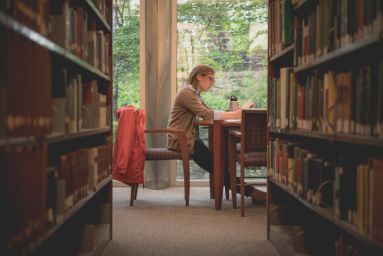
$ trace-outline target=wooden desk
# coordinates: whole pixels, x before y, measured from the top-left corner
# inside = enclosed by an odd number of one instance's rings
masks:
[[[234,120],[218,120],[200,121],[196,122],[196,125],[201,126],[209,126],[209,148],[213,150],[214,164],[214,192],[215,206],[216,210],[221,210],[222,206],[224,172],[227,172],[228,168],[228,159],[227,155],[228,147],[228,131],[234,128],[239,129],[241,125],[241,121],[238,119]]]

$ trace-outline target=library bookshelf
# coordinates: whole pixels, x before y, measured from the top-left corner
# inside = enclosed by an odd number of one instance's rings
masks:
[[[268,103],[269,134],[268,153],[268,238],[282,255],[383,255],[383,201],[381,197],[383,190],[383,7],[383,1],[351,0],[269,0]]]
[[[0,194],[0,255],[101,255],[106,245],[112,238],[112,180],[111,176],[112,142],[112,29],[112,0],[38,0],[34,1],[20,0],[0,2],[0,57]]]

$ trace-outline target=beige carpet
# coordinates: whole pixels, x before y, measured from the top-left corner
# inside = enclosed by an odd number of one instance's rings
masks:
[[[182,256],[195,255],[201,256],[250,255],[268,256],[279,255],[271,243],[266,240],[267,229],[266,224],[266,206],[252,204],[250,197],[246,199],[247,208],[246,217],[241,218],[239,209],[234,210],[231,206],[231,201],[224,200],[222,210],[217,212],[214,208],[214,200],[209,198],[209,188],[191,188],[190,207],[184,207],[183,188],[173,188],[162,190],[155,190],[138,188],[138,199],[133,207],[129,206],[130,188],[125,188],[113,188],[113,238],[104,252],[104,256],[117,255],[164,256],[178,255]]]

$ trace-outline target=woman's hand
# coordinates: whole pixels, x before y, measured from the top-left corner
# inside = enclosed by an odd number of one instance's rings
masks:
[[[233,111],[233,113],[235,117],[232,119],[241,119],[242,113],[242,109],[240,108],[236,109],[238,110]]]
[[[221,114],[221,118],[222,120],[229,119],[241,119],[242,113],[242,109],[240,108],[235,111],[227,112],[222,112]]]

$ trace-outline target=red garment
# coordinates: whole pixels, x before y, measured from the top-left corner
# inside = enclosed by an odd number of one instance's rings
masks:
[[[116,113],[118,120],[119,118],[116,134],[116,138],[113,157],[113,169],[112,174],[113,178],[127,184],[130,183],[143,183],[144,179],[145,151],[145,140],[144,136],[145,122],[145,110],[137,110],[132,106],[124,106],[126,107],[119,108]]]

